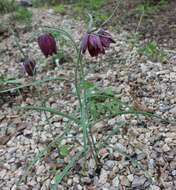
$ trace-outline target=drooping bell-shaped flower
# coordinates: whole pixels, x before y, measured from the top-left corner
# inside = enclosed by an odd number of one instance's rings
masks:
[[[35,60],[31,59],[28,59],[24,60],[24,62],[22,64],[24,70],[29,76],[33,76],[35,74],[36,68],[36,64]]]
[[[108,48],[109,48],[111,43],[115,43],[115,42],[112,37],[110,33],[106,32],[104,29],[100,29],[97,33],[97,35],[99,35],[101,42],[103,46],[103,47]]]
[[[44,34],[38,37],[38,44],[41,50],[45,56],[45,57],[52,56],[52,55],[57,53],[57,47],[56,42],[54,38],[51,34]]]
[[[113,40],[111,35],[107,32],[102,29],[95,33],[85,33],[82,40],[81,48],[81,52],[84,54],[88,48],[89,54],[93,57],[95,57],[99,55],[100,54],[105,54],[105,49],[110,47],[110,43],[115,43],[115,41]]]
[[[93,57],[95,57],[102,53],[104,54],[105,52],[101,42],[99,36],[93,33],[90,34],[86,33],[85,34],[82,40],[81,48],[81,52],[84,54],[88,48],[89,54]]]

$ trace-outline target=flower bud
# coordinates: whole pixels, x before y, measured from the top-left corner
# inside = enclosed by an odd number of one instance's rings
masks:
[[[33,76],[35,73],[35,69],[36,71],[35,66],[36,68],[36,64],[35,60],[31,59],[26,59],[22,64],[24,70],[29,76]]]
[[[45,57],[52,56],[52,55],[57,53],[57,49],[56,42],[54,38],[51,34],[44,34],[38,37],[38,44],[41,50],[45,56]]]

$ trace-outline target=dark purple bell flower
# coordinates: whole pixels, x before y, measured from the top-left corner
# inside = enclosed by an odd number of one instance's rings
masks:
[[[38,37],[38,43],[41,50],[45,56],[46,57],[50,56],[49,55],[53,56],[52,55],[57,53],[57,49],[56,42],[54,38],[51,34],[44,34]]]
[[[108,48],[109,48],[111,43],[115,43],[115,42],[112,37],[111,34],[102,29],[101,29],[96,33],[99,35],[101,42],[103,46],[103,47]]]
[[[99,32],[95,33],[85,33],[82,40],[81,48],[81,52],[84,54],[88,48],[89,53],[92,57],[96,57],[100,54],[105,54],[105,48],[108,48],[110,45],[110,43],[115,43],[115,41],[113,40],[111,35],[107,32],[105,32],[102,28]]]
[[[101,42],[99,36],[93,33],[91,34],[85,33],[85,34],[82,41],[81,48],[81,52],[84,54],[88,48],[89,54],[93,57],[95,57],[102,53],[104,54],[105,52]]]
[[[29,76],[33,76],[35,73],[35,68],[36,64],[35,60],[31,59],[26,59],[22,64],[24,70]]]

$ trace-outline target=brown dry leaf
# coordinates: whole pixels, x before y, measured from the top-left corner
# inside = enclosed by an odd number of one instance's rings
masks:
[[[6,117],[7,116],[1,115],[0,118],[0,122],[2,122]]]
[[[134,108],[139,111],[146,112],[154,113],[153,112],[155,111],[152,109],[148,108],[143,104],[140,102],[138,101],[140,100],[134,100],[133,103]]]
[[[4,135],[6,136],[0,136],[0,145],[4,145],[10,140],[11,136]]]
[[[54,169],[60,169],[64,168],[64,164],[62,163],[57,163],[51,162],[47,164],[49,165],[49,166]]]
[[[23,126],[19,126],[16,131],[12,134],[1,136],[0,137],[0,145],[5,145],[12,137],[16,135],[21,131],[25,129],[25,127]]]
[[[17,126],[17,128],[15,134],[11,134],[13,135],[17,135],[26,128],[26,125],[19,125],[21,126]]]

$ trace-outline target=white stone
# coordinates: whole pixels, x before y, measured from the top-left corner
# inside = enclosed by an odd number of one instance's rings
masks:
[[[173,170],[172,173],[173,176],[176,176],[176,170]]]
[[[126,152],[126,147],[125,147],[121,144],[120,143],[116,143],[114,148],[123,152]]]
[[[37,175],[41,175],[39,174],[44,173],[45,169],[45,166],[43,165],[42,165],[38,167],[36,173]]]
[[[100,185],[101,184],[105,184],[107,181],[109,172],[105,171],[107,170],[102,169],[101,172],[99,180]]]
[[[82,190],[82,186],[79,184],[78,183],[77,188],[78,190]]]
[[[119,177],[117,176],[113,179],[112,184],[114,187],[119,187],[119,182],[120,184]]]
[[[133,174],[129,174],[127,177],[130,182],[131,182],[135,179],[134,178]]]
[[[68,179],[67,183],[70,187],[72,184],[72,179]]]
[[[79,178],[80,177],[76,176],[73,178],[73,182],[78,183],[79,183]]]
[[[160,190],[160,187],[159,187],[155,185],[151,185],[150,188],[150,190]]]
[[[11,189],[12,190],[17,190],[17,186],[15,185],[13,185]]]
[[[162,148],[164,152],[166,152],[170,151],[170,147],[166,144],[164,144]]]

